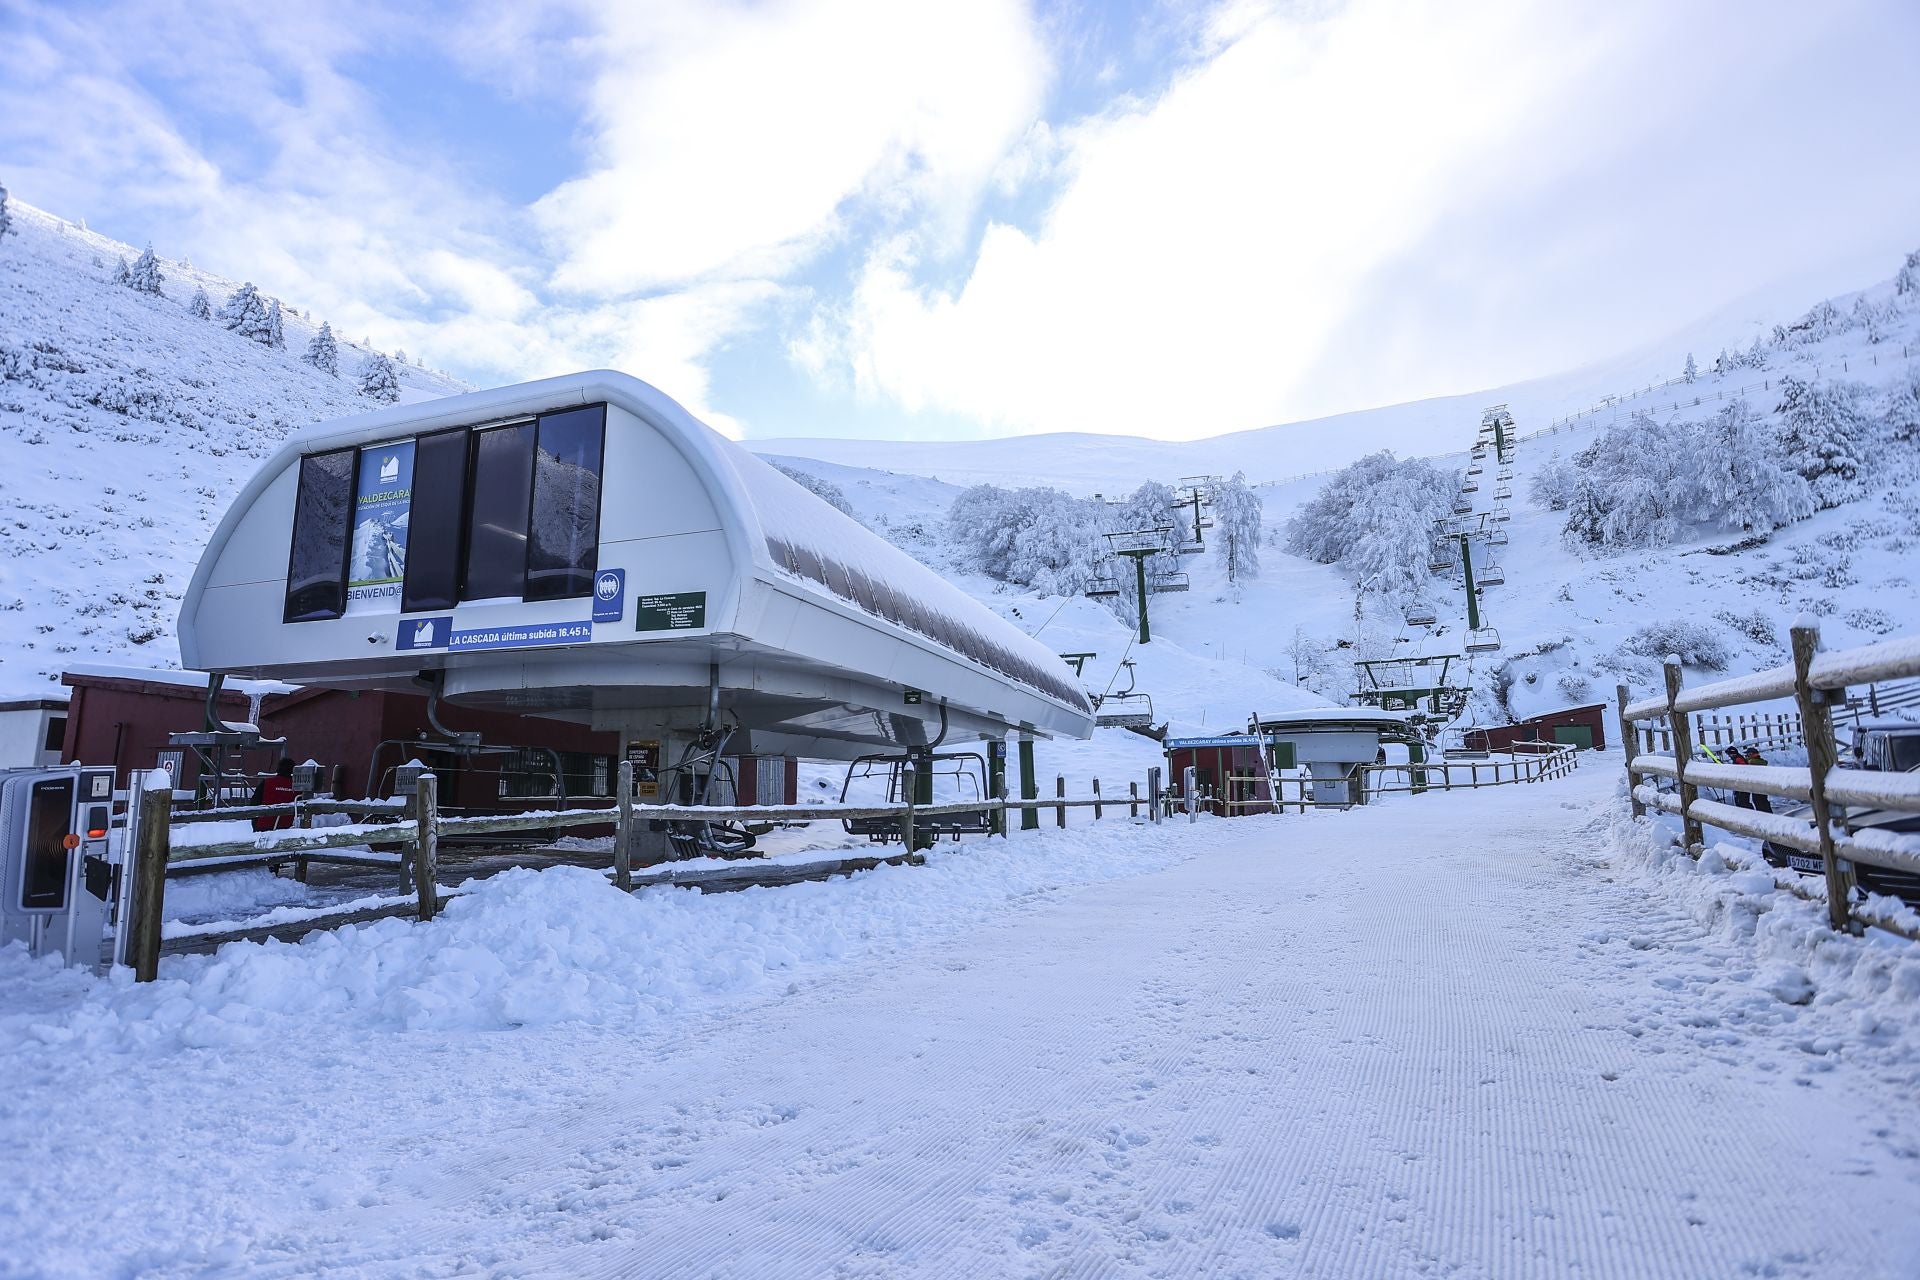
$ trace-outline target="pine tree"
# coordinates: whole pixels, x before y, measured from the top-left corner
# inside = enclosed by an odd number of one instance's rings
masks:
[[[1690,351],[1687,356],[1683,376],[1685,382],[1691,384],[1695,382],[1698,372],[1696,363],[1693,355]]]
[[[131,284],[131,272],[127,260],[122,256],[117,259],[117,266],[113,273],[112,278],[114,283],[125,286]]]
[[[1778,409],[1782,419],[1781,442],[1801,474],[1810,484],[1821,509],[1837,506],[1855,493],[1861,472],[1871,465],[1877,450],[1875,424],[1859,409],[1860,389],[1850,383],[1808,382],[1788,376],[1782,379],[1782,400]]]
[[[231,296],[219,313],[219,317],[227,328],[251,340],[267,345],[272,345],[274,325],[265,302],[251,282],[247,282]]]
[[[209,320],[213,316],[209,297],[203,288],[198,288],[188,305],[188,312],[195,317],[204,320]]]
[[[1909,368],[1906,378],[1893,389],[1883,422],[1888,438],[1901,443],[1920,441],[1920,367]]]
[[[1907,254],[1903,265],[1895,278],[1895,292],[1897,296],[1913,300],[1920,297],[1920,249]]]
[[[1232,478],[1212,486],[1211,497],[1215,523],[1214,546],[1227,571],[1229,582],[1259,576],[1258,550],[1263,514],[1263,503],[1257,492],[1247,483],[1243,472],[1236,472]]]
[[[384,403],[398,402],[400,390],[397,373],[389,358],[376,350],[369,357],[362,368],[359,387],[359,393]]]
[[[285,344],[281,303],[277,298],[268,303],[266,333],[264,339],[264,344],[274,347],[284,348]]]
[[[11,229],[12,218],[9,195],[4,184],[0,182],[0,237],[4,237]]]
[[[323,323],[302,358],[312,366],[334,376],[338,376],[338,347],[329,323]]]
[[[150,242],[131,267],[127,283],[133,290],[158,296],[162,293],[160,285],[165,278],[159,267]]]
[[[410,363],[408,356],[403,349],[398,349],[394,355],[394,359],[397,364],[404,365]]]

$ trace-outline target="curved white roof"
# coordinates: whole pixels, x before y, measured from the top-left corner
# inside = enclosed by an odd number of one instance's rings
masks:
[[[819,703],[808,721],[849,742],[887,742],[904,727],[848,728],[853,719],[937,717],[942,700],[963,721],[955,731],[1091,732],[1091,709],[1080,685],[1059,657],[919,562],[699,421],[662,392],[625,374],[599,370],[369,413],[298,432],[248,483],[214,533],[187,593],[180,620],[181,655],[189,667],[305,682],[400,687],[421,669],[445,669],[448,697],[479,702],[507,698],[518,708],[613,722],[617,708],[670,703],[636,693],[649,682],[682,689],[716,661],[736,702],[750,689],[770,700]],[[405,653],[362,612],[337,621],[281,623],[294,487],[302,455],[401,440],[444,428],[487,426],[597,402],[608,404],[600,566],[623,565],[632,590],[681,590],[697,576],[708,600],[702,634],[650,635],[595,625],[590,641],[484,653]],[[470,615],[486,626],[505,626],[522,615],[544,624],[563,616],[551,602],[494,602],[457,605],[454,626]],[[924,703],[903,704],[902,689],[924,690]]]

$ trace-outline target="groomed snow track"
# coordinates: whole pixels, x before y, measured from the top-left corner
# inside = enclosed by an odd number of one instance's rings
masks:
[[[180,1140],[235,1143],[232,1185],[198,1169],[180,1200],[157,1160],[84,1240],[148,1276],[1355,1276],[1868,1276],[1912,1274],[1919,1190],[1912,1064],[1895,1073],[1831,1036],[1854,1012],[1788,1004],[1754,976],[1753,958],[1605,862],[1601,827],[1618,770],[1594,766],[1557,782],[1328,813],[1169,825],[1121,837],[1188,843],[1196,854],[1161,871],[1028,895],[984,923],[809,975],[783,993],[647,1027],[555,1027],[419,1041],[383,1033],[338,1045],[340,1071],[237,1102],[230,1091],[185,1089],[163,1122]],[[186,1221],[203,1220],[208,1252],[190,1258],[144,1245],[137,1205],[162,1199]],[[302,1178],[260,1188],[245,1171],[282,1143],[299,1142]]]

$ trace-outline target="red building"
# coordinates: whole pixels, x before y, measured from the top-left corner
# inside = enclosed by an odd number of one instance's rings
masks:
[[[284,746],[265,747],[245,761],[249,771],[270,772],[280,756],[321,763],[335,793],[347,799],[391,794],[393,769],[417,757],[439,777],[442,802],[452,809],[508,809],[552,802],[556,762],[566,796],[611,796],[617,771],[618,735],[566,721],[442,705],[439,718],[449,731],[478,733],[488,749],[462,755],[433,748],[441,739],[429,723],[425,696],[229,680],[215,711],[221,721],[256,725],[263,739],[285,739]],[[170,768],[178,788],[192,788],[198,779],[194,752],[169,745],[169,734],[204,729],[207,706],[206,678],[195,673],[89,668],[62,675],[71,692],[62,755],[64,761],[114,765],[121,786],[132,769]],[[736,803],[794,803],[797,789],[797,764],[789,758],[733,759]]]
[[[1510,725],[1474,728],[1464,731],[1464,746],[1477,750],[1503,750],[1518,742],[1544,742],[1563,745],[1573,745],[1583,749],[1605,750],[1606,746],[1604,704],[1592,704],[1542,714]]]

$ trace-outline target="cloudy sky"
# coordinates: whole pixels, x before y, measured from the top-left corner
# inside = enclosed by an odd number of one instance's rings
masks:
[[[646,378],[736,434],[956,437],[1086,429],[1183,439],[1547,375],[1645,343],[1740,298],[1812,299],[1885,277],[1920,237],[1920,6],[1909,0],[1612,0],[1244,3],[843,0],[508,0],[495,4],[262,4],[256,0],[0,1],[0,177],[20,199],[239,279],[482,385],[607,364]]]

